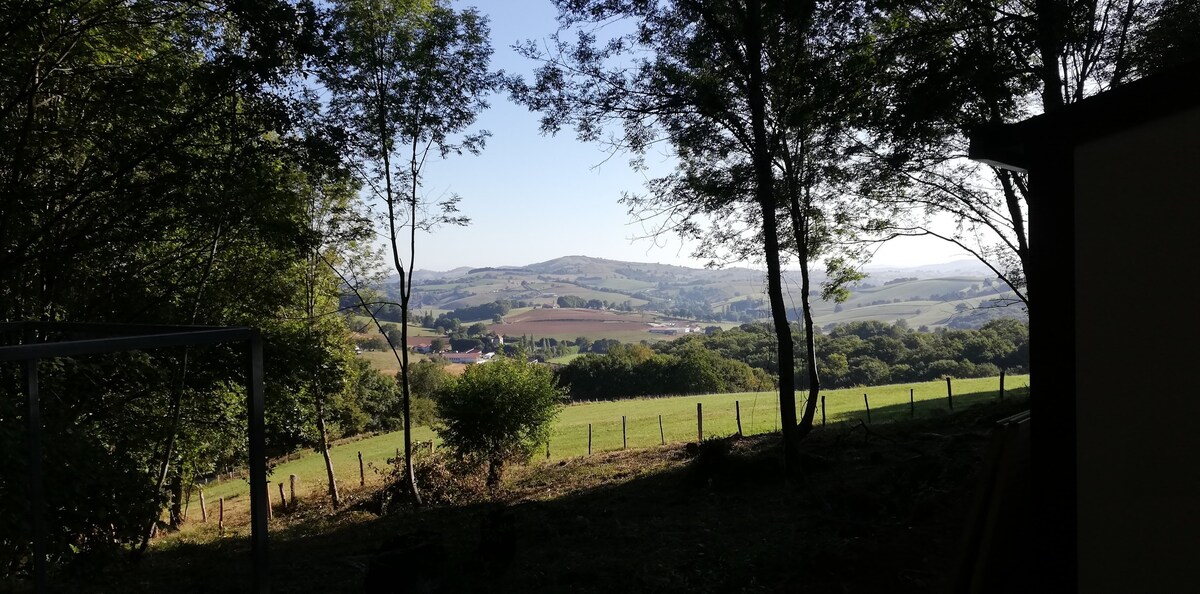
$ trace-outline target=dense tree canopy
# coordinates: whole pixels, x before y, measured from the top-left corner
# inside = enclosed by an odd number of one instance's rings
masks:
[[[273,1],[256,3],[103,1],[12,4],[0,14],[5,51],[0,58],[0,129],[7,141],[0,146],[0,321],[24,320],[258,326],[265,334],[268,452],[282,453],[313,442],[315,405],[328,405],[335,434],[362,426],[362,410],[349,389],[360,368],[351,365],[341,319],[329,316],[313,327],[304,322],[337,291],[324,273],[313,278],[311,258],[325,241],[313,226],[312,199],[346,182],[339,150],[314,116],[314,105],[294,87],[313,52],[317,15],[310,5]],[[147,528],[169,499],[175,523],[186,486],[216,469],[245,464],[245,416],[241,355],[228,348],[166,350],[44,362],[45,394],[59,405],[45,407],[50,525],[56,527],[49,552],[62,559],[146,542]],[[0,564],[6,574],[20,571],[26,552],[28,494],[18,481],[0,483],[0,515],[5,536]],[[8,396],[0,404],[0,464],[6,477],[26,474],[22,433],[8,431],[24,414]],[[5,395],[15,393],[13,369],[4,367]]]
[[[671,354],[657,353],[645,345],[614,345],[603,355],[586,355],[559,369],[557,376],[574,400],[612,399],[648,395],[681,394],[700,394],[768,390],[774,388],[775,382],[762,369],[755,369],[743,362],[727,358],[697,343],[673,349]]]

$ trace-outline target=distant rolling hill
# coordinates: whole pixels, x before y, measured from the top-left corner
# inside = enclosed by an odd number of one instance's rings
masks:
[[[605,304],[609,307],[693,320],[705,325],[720,322],[731,324],[768,318],[764,271],[747,268],[702,269],[660,264],[628,262],[581,256],[567,256],[524,266],[461,268],[443,272],[419,270],[414,273],[414,308],[437,313],[504,300],[527,307],[553,306],[559,297],[572,296]],[[904,319],[911,327],[976,327],[994,317],[1024,317],[1020,307],[988,307],[995,302],[1012,301],[1013,294],[990,274],[987,268],[975,262],[962,260],[943,264],[908,267],[867,267],[868,278],[853,288],[850,299],[840,305],[819,300],[821,282],[825,280],[819,270],[813,276],[815,322],[822,326],[860,320],[891,322]],[[785,302],[799,309],[799,272],[789,271],[785,273]]]

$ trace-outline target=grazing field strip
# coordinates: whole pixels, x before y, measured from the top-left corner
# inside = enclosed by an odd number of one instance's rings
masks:
[[[629,448],[660,445],[659,415],[662,415],[662,435],[668,443],[694,441],[697,437],[696,404],[702,404],[704,438],[731,435],[737,432],[735,401],[740,403],[743,432],[748,435],[777,431],[779,427],[778,392],[756,392],[604,401],[574,404],[566,407],[557,420],[551,441],[551,458],[587,455],[588,424],[592,424],[592,453],[622,449],[622,415],[625,420]],[[945,381],[940,381],[822,391],[826,401],[826,423],[853,422],[866,419],[863,394],[868,394],[872,422],[877,423],[909,417],[909,388],[913,390],[916,417],[943,414],[948,410]],[[998,397],[999,378],[953,379],[954,405],[960,407]],[[1029,375],[1006,377],[1006,392],[1027,391]],[[807,392],[797,392],[798,417],[802,413]],[[815,425],[821,424],[821,406],[817,402]]]
[[[359,481],[358,451],[363,453],[366,483],[377,485],[383,483],[383,474],[390,468],[386,460],[395,456],[397,448],[403,449],[403,430],[379,435],[331,447],[331,456],[336,477],[340,485],[358,487]],[[307,451],[298,459],[278,464],[270,471],[272,501],[277,502],[278,494],[276,484],[289,482],[289,474],[297,475],[297,497],[323,496],[327,489],[327,480],[323,457],[315,451]],[[203,487],[210,515],[219,498],[226,499],[226,513],[245,514],[248,507],[248,482],[241,477],[216,483]],[[435,447],[440,443],[432,429],[416,426],[413,431],[413,441],[434,441]],[[191,510],[190,516],[199,517],[199,510]],[[197,497],[193,497],[193,503],[197,503]]]
[[[736,434],[735,401],[740,403],[743,432],[748,435],[778,431],[779,424],[777,391],[646,398],[577,403],[566,406],[556,421],[550,442],[551,460],[588,454],[588,424],[592,425],[592,454],[622,449],[622,415],[625,419],[626,438],[630,449],[658,446],[663,438],[669,443],[697,440],[696,404],[702,404],[704,438]],[[945,380],[938,381],[825,391],[827,423],[855,423],[866,418],[863,394],[868,394],[873,424],[910,417],[909,390],[913,390],[916,418],[945,414],[949,410]],[[357,452],[363,452],[367,484],[381,484],[388,460],[403,446],[403,432],[392,432],[332,447],[331,451],[338,483],[357,488],[359,478]],[[322,496],[326,490],[324,462],[318,453],[308,452],[299,459],[277,465],[270,476],[272,483],[287,482],[290,474],[297,474],[297,492],[300,497]],[[952,380],[955,410],[998,397],[999,377]],[[226,499],[227,513],[245,514],[247,483],[242,479],[232,479],[204,487],[210,510],[220,496]],[[1006,389],[1010,395],[1028,394],[1030,375],[1007,376]],[[431,428],[415,427],[414,441],[434,441],[436,449],[440,442]],[[802,414],[806,392],[797,392],[798,414]],[[821,425],[821,406],[817,403],[815,425]],[[662,415],[662,433],[660,438],[659,415]],[[277,487],[273,487],[272,498],[277,498]],[[189,514],[198,518],[198,509]],[[542,451],[534,459],[544,459]]]

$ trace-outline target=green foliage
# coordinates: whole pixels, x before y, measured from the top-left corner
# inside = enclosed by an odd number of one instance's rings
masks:
[[[264,329],[270,448],[278,453],[307,440],[312,402],[293,369],[301,364],[337,392],[343,384],[344,356],[332,358],[330,343],[304,338],[296,325],[278,320],[304,312],[301,276],[317,239],[309,223],[309,198],[341,184],[336,152],[311,124],[312,106],[290,93],[299,65],[311,57],[314,14],[277,0],[228,6],[209,2],[67,2],[10,5],[0,12],[0,29],[8,32],[0,62],[0,133],[9,140],[0,149],[0,319],[256,326]],[[244,360],[235,349],[210,347],[59,360],[45,365],[42,379],[46,405],[48,491],[51,495],[51,557],[65,562],[135,546],[170,495],[178,504],[184,488],[201,476],[245,458]],[[7,578],[28,556],[26,530],[6,530],[0,569]],[[28,517],[25,490],[0,487],[0,519]],[[23,451],[23,436],[0,432],[0,451]],[[21,413],[0,408],[5,426]],[[165,466],[169,494],[157,490]]]
[[[446,370],[444,363],[431,360],[422,360],[413,365],[410,370],[410,386],[413,394],[432,399],[436,399],[449,387],[453,385],[455,377]]]
[[[558,370],[558,377],[574,399],[607,399],[649,395],[717,393],[766,390],[774,387],[774,382],[763,370],[752,368],[744,362],[731,360],[690,340],[684,348],[674,348],[671,354],[661,354],[644,345],[615,345],[604,355],[588,355],[577,358]]]
[[[570,295],[562,296],[557,298],[556,302],[559,307],[566,308],[585,308],[587,305],[587,300],[581,297]]]
[[[937,333],[915,331],[904,325],[871,321],[853,322],[836,326],[829,333],[816,335],[819,356],[817,362],[823,385],[831,387],[845,387],[855,385],[876,385],[890,381],[925,381],[950,375],[961,378],[997,375],[1001,369],[1020,374],[1028,368],[1028,325],[1012,318],[992,320],[977,330],[948,330]],[[768,373],[777,373],[772,356],[772,336],[760,326],[745,326],[706,336],[693,335],[655,346],[659,352],[677,354],[698,346]],[[804,373],[797,373],[802,386]]]
[[[822,299],[840,304],[846,301],[850,296],[849,286],[868,277],[843,257],[833,257],[826,262],[827,270],[827,280],[822,287]]]
[[[480,339],[474,338],[463,338],[451,337],[448,341],[452,350],[459,352],[465,352],[474,349],[482,349],[484,345]]]
[[[367,360],[355,358],[355,379],[353,387],[356,402],[369,419],[363,429],[367,431],[394,431],[402,426],[399,402],[400,398],[398,386],[394,379],[374,369]]]
[[[382,351],[387,349],[387,342],[383,339],[377,336],[372,336],[365,339],[360,339],[356,341],[356,344],[364,350],[373,351]]]
[[[1153,4],[1147,25],[1135,34],[1131,56],[1132,68],[1144,76],[1195,60],[1200,53],[1200,5],[1190,0],[1164,0]]]
[[[511,301],[501,300],[472,307],[459,308],[447,313],[440,314],[430,327],[438,327],[438,321],[443,320],[475,321],[493,319],[497,316],[502,316],[508,313],[512,308]],[[443,321],[442,326],[447,327],[448,323]]]
[[[441,424],[436,431],[459,458],[489,465],[488,481],[490,485],[497,485],[504,462],[527,460],[549,437],[552,423],[564,403],[564,392],[557,386],[552,371],[541,365],[532,365],[520,360],[499,356],[486,363],[473,365],[436,401]]]

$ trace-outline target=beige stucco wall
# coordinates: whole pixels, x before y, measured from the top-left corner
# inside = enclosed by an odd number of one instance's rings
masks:
[[[1077,437],[1080,592],[1169,592],[1200,591],[1200,388],[1200,294],[1186,287],[1200,276],[1200,108],[1080,145],[1075,151]]]

